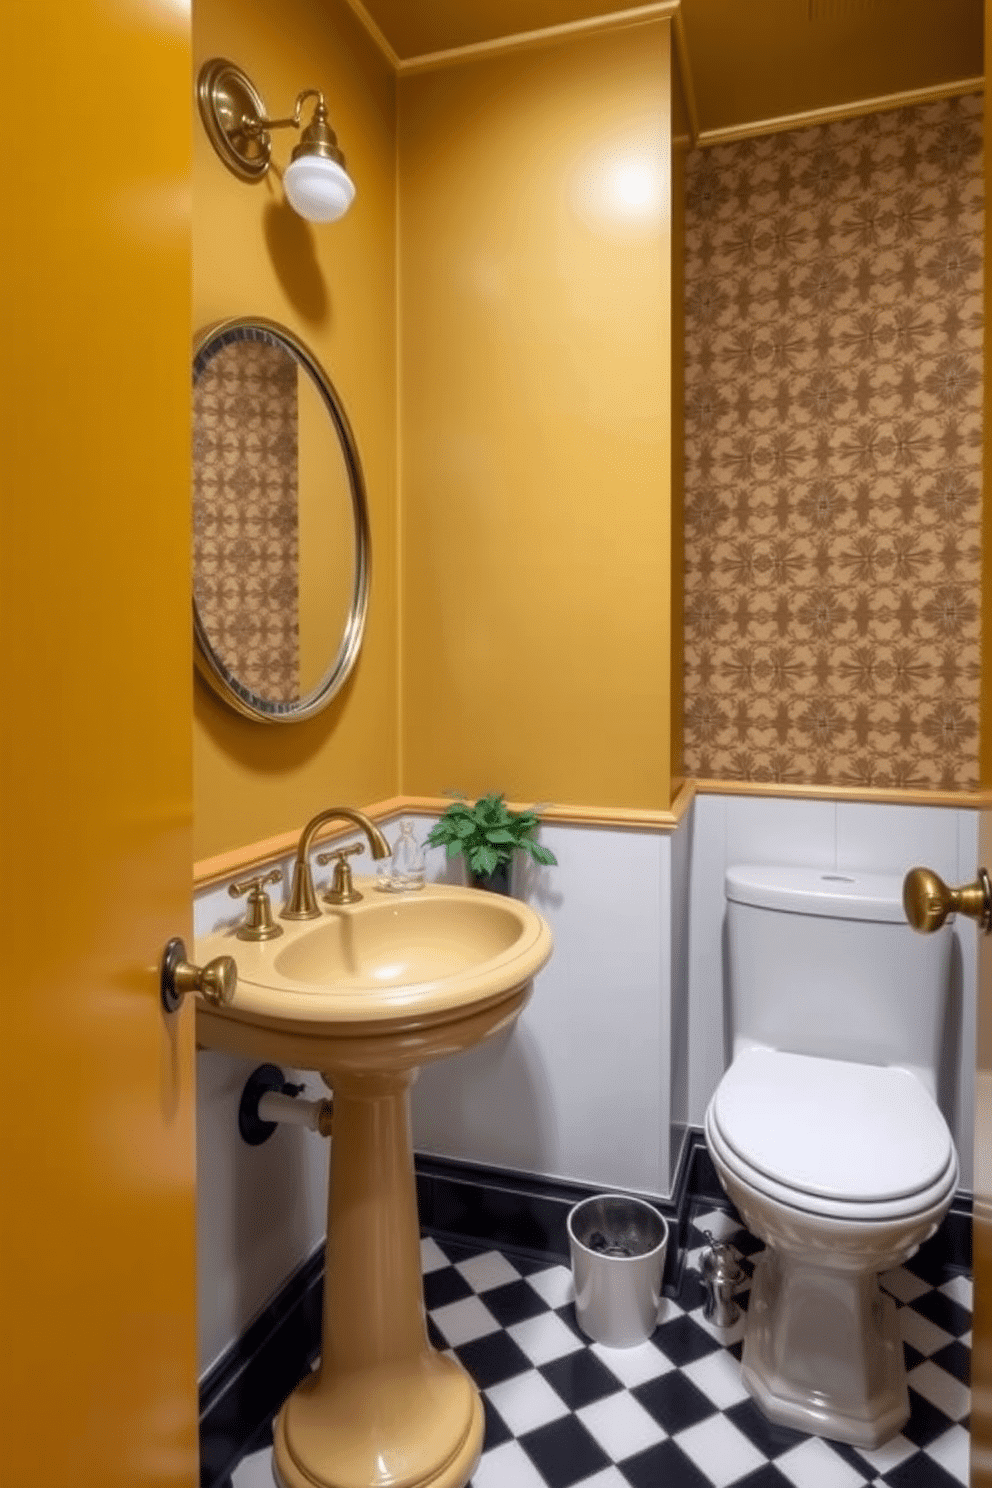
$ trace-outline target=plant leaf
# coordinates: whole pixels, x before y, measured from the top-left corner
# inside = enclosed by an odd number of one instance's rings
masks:
[[[485,845],[481,845],[470,852],[468,856],[469,865],[474,873],[492,873],[500,860],[500,855],[495,848]]]
[[[557,858],[551,850],[541,844],[529,841],[526,845],[531,854],[532,858],[537,862],[545,866],[557,865]]]

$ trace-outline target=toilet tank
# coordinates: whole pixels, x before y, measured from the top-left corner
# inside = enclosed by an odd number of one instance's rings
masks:
[[[794,867],[738,866],[726,870],[730,1011],[734,1054],[756,1044],[792,1052],[870,1064],[903,1066],[915,1072],[934,1095],[949,994],[952,933],[948,924],[925,936],[910,929],[902,908],[902,881],[899,877]]]

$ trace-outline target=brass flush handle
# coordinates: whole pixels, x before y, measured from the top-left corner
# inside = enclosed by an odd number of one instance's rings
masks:
[[[915,867],[906,874],[903,886],[903,905],[907,920],[914,929],[922,933],[929,933],[938,929],[951,913],[960,913],[977,920],[985,933],[992,931],[992,883],[985,868],[979,868],[976,882],[957,888],[949,888],[934,871],[924,867]]]
[[[178,1009],[187,993],[198,992],[217,1007],[232,1003],[237,984],[237,966],[231,956],[220,956],[210,961],[202,968],[186,961],[186,946],[179,937],[169,941],[164,951],[160,969],[160,994],[163,1007],[170,1014]]]

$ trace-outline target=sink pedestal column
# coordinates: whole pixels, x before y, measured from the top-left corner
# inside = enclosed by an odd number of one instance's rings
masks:
[[[477,1389],[460,1365],[431,1348],[426,1331],[408,1092],[416,1071],[385,1074],[329,1074],[324,1077],[335,1093],[320,1368],[297,1388],[280,1411],[275,1428],[274,1467],[284,1488],[464,1488],[481,1455],[484,1421]]]

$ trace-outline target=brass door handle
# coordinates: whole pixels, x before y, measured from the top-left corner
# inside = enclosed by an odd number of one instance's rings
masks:
[[[186,993],[199,992],[214,1005],[223,1006],[232,1003],[237,984],[237,969],[235,960],[229,956],[216,957],[201,968],[186,961],[186,946],[180,938],[174,938],[168,942],[163,955],[160,971],[160,990],[162,1005],[170,1013],[178,1010]]]
[[[985,868],[979,868],[976,882],[957,888],[949,888],[934,871],[924,867],[914,867],[905,876],[903,887],[903,905],[907,920],[914,929],[922,933],[929,933],[938,929],[951,913],[960,913],[977,920],[982,930],[987,933],[992,929],[992,883]]]

